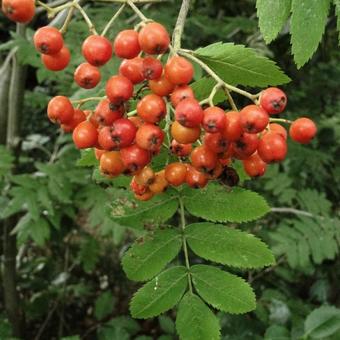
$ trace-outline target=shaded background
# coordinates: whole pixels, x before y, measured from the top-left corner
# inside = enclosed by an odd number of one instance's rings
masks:
[[[45,70],[31,43],[34,28],[47,24],[46,16],[42,13],[27,30],[27,40],[15,33],[15,26],[1,15],[0,20],[0,60],[2,64],[12,46],[20,46],[18,57],[26,75],[21,95],[24,99],[19,121],[21,141],[15,155],[11,155],[0,145],[0,214],[2,227],[9,223],[15,227],[18,247],[17,267],[18,273],[18,288],[25,316],[26,339],[54,339],[60,337],[67,339],[147,339],[176,339],[172,312],[148,321],[134,321],[129,316],[128,307],[129,299],[138,286],[127,280],[119,264],[122,254],[136,237],[136,232],[111,222],[104,207],[107,202],[119,196],[119,191],[110,185],[90,168],[75,166],[80,153],[70,143],[70,136],[62,134],[46,119],[46,107],[48,100],[56,94],[78,97],[101,95],[102,90],[80,91],[73,82],[73,70],[83,60],[80,51],[80,43],[87,35],[87,26],[77,14],[66,35],[66,42],[71,49],[72,63],[67,69],[56,74]],[[270,245],[276,255],[278,265],[262,271],[241,272],[254,286],[258,300],[257,310],[244,316],[220,315],[223,339],[272,339],[278,336],[296,339],[303,333],[303,325],[307,315],[314,309],[323,304],[340,306],[340,269],[338,256],[340,241],[339,211],[340,185],[340,101],[339,86],[340,72],[338,38],[333,7],[322,43],[311,61],[298,71],[290,55],[289,26],[285,27],[276,42],[266,46],[259,32],[254,0],[219,1],[197,0],[193,4],[185,29],[183,46],[194,49],[218,41],[239,43],[256,49],[259,53],[274,59],[293,80],[289,85],[283,87],[288,95],[289,102],[285,116],[290,119],[307,116],[315,120],[319,128],[318,136],[310,146],[290,145],[287,160],[281,164],[271,166],[265,177],[257,180],[245,180],[242,185],[252,188],[266,197],[271,207],[280,208],[261,220],[239,227],[258,235]],[[145,6],[145,14],[165,24],[170,30],[174,25],[180,3],[170,2],[163,5]],[[114,5],[95,5],[86,10],[101,31],[112,14]],[[4,309],[2,296],[7,293],[0,287],[0,339],[11,338],[11,330]],[[132,12],[126,11],[111,30],[109,36],[114,37],[117,32],[134,24]],[[104,66],[104,79],[117,71],[117,59]],[[0,81],[0,89],[3,94],[6,75],[3,71]],[[3,144],[5,123],[1,121],[0,136]],[[240,106],[246,102],[236,97]],[[3,111],[6,105],[0,100]],[[255,93],[260,89],[249,89]]]

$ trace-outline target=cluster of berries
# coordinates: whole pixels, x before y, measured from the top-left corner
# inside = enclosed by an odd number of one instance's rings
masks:
[[[229,185],[235,185],[238,181],[237,173],[232,167],[233,159],[241,160],[247,174],[252,177],[262,176],[266,170],[267,164],[283,161],[287,152],[287,130],[269,117],[283,112],[288,102],[285,93],[277,88],[269,88],[261,92],[256,104],[246,106],[240,111],[225,111],[217,106],[201,104],[196,98],[190,85],[194,74],[193,64],[185,58],[176,54],[170,56],[164,66],[161,60],[162,55],[168,51],[170,44],[170,37],[164,26],[155,22],[143,23],[140,30],[124,30],[117,35],[113,43],[103,36],[91,35],[83,43],[82,52],[86,62],[78,66],[74,74],[75,81],[81,88],[90,89],[96,87],[101,79],[100,67],[108,62],[113,54],[122,59],[118,74],[110,77],[106,83],[106,96],[101,99],[94,111],[76,109],[67,97],[59,96],[52,98],[48,105],[48,117],[52,122],[59,123],[64,131],[72,132],[75,145],[80,149],[94,148],[102,173],[110,177],[126,174],[132,176],[131,188],[137,199],[146,200],[165,190],[167,186],[179,186],[185,183],[194,188],[203,188],[209,180],[216,179]],[[42,27],[34,34],[34,43],[37,50],[42,53],[42,61],[48,69],[56,71],[64,69],[70,61],[70,53],[64,43],[62,34],[56,29],[51,27]],[[289,134],[294,141],[307,144],[315,135],[317,130],[314,122],[307,118],[300,118],[291,123]],[[154,172],[149,165],[153,156],[157,155],[164,145],[178,160],[166,165],[162,171]],[[136,110],[127,114],[130,99],[138,99]],[[168,133],[169,143],[163,142]]]

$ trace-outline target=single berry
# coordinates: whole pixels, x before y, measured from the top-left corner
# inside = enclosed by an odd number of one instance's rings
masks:
[[[163,67],[161,61],[155,58],[151,57],[145,57],[143,61],[143,74],[144,78],[148,80],[152,80],[159,79],[162,75],[163,71]]]
[[[108,152],[105,152],[101,155],[100,160],[100,170],[103,174],[108,176],[110,177],[114,177],[118,176],[124,172],[125,168],[123,162],[121,158],[120,152],[116,151],[112,151]]]
[[[149,189],[155,194],[157,194],[163,192],[167,189],[168,185],[168,183],[165,177],[165,170],[161,170],[155,174],[155,178],[152,184],[149,185]]]
[[[112,45],[110,41],[103,36],[95,35],[91,35],[83,42],[82,49],[83,55],[89,64],[96,66],[101,66],[107,63],[111,59],[112,55]]]
[[[162,145],[164,139],[164,135],[165,135],[162,129],[155,125],[150,123],[144,123],[138,130],[136,134],[136,144],[142,148],[151,151],[155,151],[159,149]]]
[[[172,83],[176,85],[181,85],[190,83],[193,77],[194,73],[194,69],[192,64],[186,59],[182,57],[178,56],[173,56],[175,57],[170,58],[165,67],[165,77]]]
[[[43,54],[41,55],[41,59],[43,63],[48,70],[55,71],[60,71],[65,69],[68,65],[70,61],[71,57],[71,55],[69,49],[65,46],[63,46],[61,50],[57,53],[52,55]]]
[[[142,82],[144,80],[143,69],[143,58],[137,57],[136,58],[123,60],[119,68],[119,73],[123,76],[129,79],[133,84],[137,84]]]
[[[270,87],[265,90],[262,91],[260,95],[259,102],[260,106],[269,114],[278,114],[284,111],[285,108],[287,104],[287,99],[286,95],[283,91],[279,89],[274,87]]]
[[[74,109],[74,113],[72,119],[69,123],[63,124],[62,123],[61,127],[64,131],[65,132],[70,132],[74,130],[80,123],[86,120],[86,116],[84,112],[82,110],[78,109]]]
[[[280,134],[273,132],[269,132],[264,135],[259,142],[257,150],[259,155],[264,162],[269,163],[273,163],[282,161],[285,159],[287,152],[287,144],[284,138]]]
[[[178,157],[185,157],[189,156],[192,150],[192,144],[184,144],[178,143],[174,138],[171,143],[170,148],[171,152]]]
[[[169,184],[176,187],[182,185],[186,180],[187,169],[187,165],[183,163],[177,162],[173,163],[171,163],[166,166],[165,171],[165,178]]]
[[[258,154],[259,153],[255,153],[248,158],[243,160],[243,166],[246,173],[251,177],[258,177],[263,176],[266,170],[267,166],[267,164],[262,160]]]
[[[190,128],[200,126],[203,120],[203,111],[199,103],[196,99],[188,98],[187,98],[178,103],[178,104],[175,110],[175,117],[178,122],[182,125]]]
[[[188,144],[193,143],[199,139],[201,132],[201,131],[200,127],[197,127],[189,128],[182,125],[179,122],[175,121],[171,126],[171,134],[175,141],[176,140],[178,143],[183,144]]]
[[[132,174],[137,172],[144,168],[150,161],[151,159],[150,152],[146,150],[141,148],[138,145],[134,144],[129,146],[122,149],[120,150],[122,159],[127,171],[127,173]]]
[[[50,26],[46,26],[38,29],[35,33],[33,39],[35,47],[37,51],[43,54],[52,55],[57,53],[61,50],[64,45],[63,37],[59,30],[54,27]]]
[[[224,135],[227,140],[231,142],[238,140],[241,136],[243,132],[243,131],[240,120],[240,113],[235,111],[231,111],[226,113],[226,122],[224,131]]]
[[[101,74],[98,68],[88,63],[83,63],[79,65],[75,71],[74,75],[74,79],[77,84],[81,87],[87,89],[91,89],[97,86],[101,79]]]
[[[217,158],[216,154],[207,147],[205,145],[201,145],[193,149],[193,150],[190,157],[191,157],[191,162],[194,167],[198,170],[205,173],[208,173],[214,169],[217,163]]]
[[[94,118],[96,122],[100,125],[107,126],[111,126],[113,122],[122,117],[124,113],[124,106],[118,106],[110,103],[108,99],[102,99],[98,104],[95,110],[94,114]]]
[[[155,22],[146,24],[139,33],[139,43],[141,48],[145,53],[150,54],[162,54],[166,52],[169,46],[170,38],[168,33],[164,26]]]
[[[165,101],[159,96],[154,94],[150,94],[145,96],[138,102],[137,106],[137,110],[138,116],[144,120],[146,122],[153,123],[157,123],[163,119],[165,117],[166,113],[166,106]]]
[[[97,145],[98,137],[98,133],[96,127],[91,124],[91,122],[86,121],[83,121],[74,129],[73,134],[73,140],[75,144],[78,149],[83,149],[95,147]]]
[[[258,136],[255,134],[243,133],[240,138],[233,142],[233,149],[234,157],[238,159],[243,159],[247,158],[255,152],[258,146],[259,142]]]
[[[124,30],[119,33],[118,34],[115,39],[113,45],[114,53],[115,53],[117,57],[124,59],[131,59],[137,57],[141,50],[138,39],[138,34],[139,33],[134,30]]]
[[[226,139],[222,133],[218,132],[214,133],[206,133],[204,137],[204,145],[205,145],[213,152],[219,154],[224,153],[228,148],[230,144],[230,142]]]
[[[109,78],[109,79],[106,84],[106,94],[111,103],[118,105],[120,105],[131,98],[133,94],[133,85],[131,81],[127,78],[121,75],[116,75]]]
[[[171,94],[175,87],[174,83],[173,85],[164,75],[158,79],[152,80],[149,81],[148,84],[151,91],[155,94],[161,96],[167,96]]]
[[[208,179],[207,175],[202,172],[198,171],[197,169],[190,165],[187,166],[186,182],[188,185],[189,186],[193,188],[203,188],[207,185],[208,181]]]
[[[317,128],[314,122],[308,118],[303,117],[293,121],[293,122],[290,127],[289,132],[290,136],[294,141],[302,144],[306,144],[310,142],[315,136],[317,132]]]
[[[52,122],[57,122],[61,124],[67,124],[71,122],[73,118],[74,114],[74,109],[71,102],[67,97],[63,96],[56,96],[49,101],[47,109],[47,113],[49,118]]]
[[[226,116],[224,111],[218,107],[209,107],[204,110],[204,115],[202,125],[205,130],[206,131],[211,133],[222,132],[224,131],[226,123]]]
[[[243,131],[247,133],[255,134],[260,132],[264,130],[267,126],[269,122],[269,117],[266,111],[261,108],[261,107],[254,105],[249,105],[245,107],[240,111],[240,121]]]
[[[173,106],[174,107],[175,107],[183,100],[189,98],[193,99],[195,98],[194,93],[191,87],[187,85],[179,85],[181,86],[177,86],[171,95],[171,102]]]
[[[33,0],[3,0],[2,3],[2,10],[5,15],[11,20],[20,23],[26,23],[30,22],[33,18],[35,14],[35,1]]]

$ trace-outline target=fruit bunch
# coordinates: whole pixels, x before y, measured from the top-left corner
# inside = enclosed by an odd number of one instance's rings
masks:
[[[163,191],[169,186],[179,186],[185,183],[194,188],[203,188],[211,179],[218,179],[231,186],[238,182],[236,173],[231,166],[234,159],[242,160],[245,171],[251,177],[263,176],[268,164],[283,161],[287,152],[287,131],[282,125],[270,122],[270,117],[282,113],[288,103],[285,93],[277,88],[268,88],[260,93],[257,104],[247,105],[240,111],[232,111],[226,112],[218,106],[201,104],[196,98],[190,84],[193,78],[194,68],[190,61],[179,55],[172,55],[163,66],[160,57],[169,49],[170,39],[166,30],[160,23],[147,23],[139,32],[132,30],[124,30],[119,33],[112,44],[104,37],[93,35],[85,40],[82,50],[87,63],[81,64],[75,71],[74,78],[78,85],[84,88],[94,88],[100,80],[100,72],[98,67],[110,60],[113,51],[117,57],[122,59],[118,74],[111,77],[106,84],[106,97],[101,100],[93,112],[74,109],[68,98],[59,96],[52,99],[48,106],[48,116],[54,122],[59,122],[65,131],[73,131],[73,141],[78,148],[95,148],[96,156],[100,162],[100,170],[105,176],[113,177],[124,174],[133,176],[130,187],[137,199],[146,200]],[[292,139],[300,143],[308,143],[316,134],[316,125],[307,118],[301,118],[291,123],[289,132]],[[168,148],[171,153],[177,157],[176,161],[166,165],[162,171],[154,172],[149,165],[153,157],[159,153],[162,147]],[[136,115],[126,114],[129,100],[136,98],[134,87],[144,82],[144,86],[138,88],[148,92],[137,102]],[[164,141],[166,136],[172,139],[168,145]],[[35,39],[35,45],[39,49],[39,39]],[[45,49],[50,49],[49,44],[44,42]]]
[[[202,188],[212,179],[231,186],[238,184],[238,174],[233,168],[234,159],[242,161],[245,172],[253,178],[264,175],[268,164],[283,161],[287,153],[287,130],[278,123],[290,124],[289,133],[291,139],[299,143],[307,143],[315,136],[317,129],[313,121],[307,118],[300,118],[292,122],[275,116],[283,112],[288,101],[284,92],[277,88],[267,88],[256,96],[249,94],[254,103],[246,106],[239,111],[234,103],[228,96],[227,84],[217,84],[208,99],[198,102],[191,85],[195,73],[189,55],[171,47],[169,34],[162,24],[141,18],[142,22],[133,29],[122,30],[111,42],[104,34],[99,35],[89,27],[92,34],[82,43],[82,52],[85,62],[78,66],[74,73],[74,81],[85,90],[95,88],[101,81],[100,67],[106,64],[114,55],[122,60],[117,74],[110,76],[105,85],[106,93],[105,97],[95,97],[74,101],[64,96],[56,96],[49,102],[47,111],[50,121],[59,124],[64,131],[73,133],[73,141],[78,149],[94,148],[102,173],[110,178],[123,174],[132,176],[130,188],[138,200],[147,200],[162,192],[169,186],[179,186],[185,183],[193,188]],[[42,61],[48,70],[57,71],[66,68],[70,60],[70,53],[64,42],[62,34],[58,29],[47,26],[38,29],[34,36],[34,45],[42,55]],[[154,173],[151,164],[152,158],[160,153],[163,147],[170,154],[163,170]],[[226,112],[214,103],[214,96],[219,88],[225,90],[233,111]],[[80,110],[83,104],[93,100],[99,101],[94,110]],[[13,13],[12,1],[3,1],[3,7],[8,16]],[[129,111],[132,103],[136,103],[136,110]]]

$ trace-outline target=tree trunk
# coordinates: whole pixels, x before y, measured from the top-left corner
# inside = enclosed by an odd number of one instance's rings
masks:
[[[16,262],[17,250],[17,244],[16,236],[10,234],[17,222],[17,217],[13,216],[4,221],[3,230],[3,286],[5,307],[7,315],[12,327],[14,337],[24,338],[24,316],[17,288]],[[26,77],[26,67],[19,64],[15,53],[12,59],[12,66],[8,100],[8,114],[6,118],[1,118],[7,120],[6,143],[7,148],[12,151],[14,155],[18,158],[20,150],[20,117],[22,110]],[[17,34],[25,38],[26,26],[17,23]],[[5,139],[2,135],[1,139]],[[14,168],[13,172],[17,171]]]

